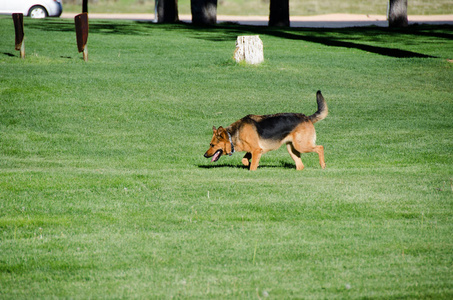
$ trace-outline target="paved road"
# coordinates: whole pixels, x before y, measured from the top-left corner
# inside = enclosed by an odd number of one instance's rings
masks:
[[[317,27],[336,28],[347,27],[368,26],[372,25],[386,27],[388,23],[385,15],[363,15],[341,14],[327,14],[329,15],[311,16],[292,16],[290,19],[291,23],[291,27]],[[218,23],[225,22],[233,22],[244,25],[268,26],[268,16],[226,16],[218,15]],[[408,15],[409,24],[446,24],[453,25],[453,15],[414,16]],[[89,16],[92,19],[117,19],[143,21],[154,21],[154,14],[98,14],[90,13]],[[180,20],[184,22],[191,22],[191,15],[179,15]],[[61,18],[74,18],[75,13],[63,13]]]

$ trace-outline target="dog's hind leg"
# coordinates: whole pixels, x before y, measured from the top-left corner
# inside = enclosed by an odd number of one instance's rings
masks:
[[[319,145],[314,147],[314,152],[318,153],[320,166],[323,168],[321,169],[325,169],[326,166],[324,158],[324,147],[321,145]]]
[[[288,152],[294,161],[296,165],[296,169],[299,170],[303,170],[304,168],[304,166],[300,157],[300,152],[299,152],[295,149],[291,143],[288,143],[286,144]]]
[[[250,165],[250,160],[252,157],[251,153],[247,152],[242,159],[242,161],[243,165],[248,166]]]
[[[298,151],[300,153],[306,153],[315,152],[318,154],[319,158],[319,162],[322,169],[325,169],[326,163],[325,165],[324,156],[324,147],[321,145],[316,146],[308,144],[309,145],[305,144],[304,146],[299,145],[301,144],[294,143],[293,146],[297,152]]]
[[[292,145],[297,152],[301,153],[305,153],[316,152],[319,157],[319,162],[322,168],[325,169],[324,152],[324,147],[320,145],[316,146],[316,133],[312,124],[310,123],[303,123],[298,129],[294,131],[292,138]]]

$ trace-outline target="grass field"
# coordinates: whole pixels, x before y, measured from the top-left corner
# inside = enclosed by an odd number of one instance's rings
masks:
[[[11,18],[0,16],[0,299],[62,298],[227,299],[393,299],[451,299],[453,295],[453,63],[452,26],[416,26],[401,31],[375,27],[348,29],[279,29],[226,25],[205,29],[183,24],[163,25],[122,21],[91,21],[88,43],[89,63],[85,63],[77,52],[73,23],[69,19],[25,20],[26,59],[21,60],[14,48],[14,30]],[[311,115],[316,109],[315,92],[321,89],[329,106],[329,117],[316,124],[318,143],[325,146],[327,169],[320,169],[316,154],[303,154],[305,170],[298,172],[284,148],[265,154],[256,173],[241,167],[241,153],[222,158],[214,165],[203,157],[212,135],[212,126],[226,126],[249,113],[303,112]],[[238,65],[231,62],[237,34],[259,34],[265,45],[265,62],[259,66]]]
[[[353,0],[290,0],[290,15],[294,16],[336,13],[371,14],[385,15],[387,10],[387,5],[388,1],[382,0],[363,0],[359,1]],[[95,13],[153,13],[155,0],[96,0],[89,2],[89,11]],[[269,13],[269,0],[219,0],[217,9],[218,15],[262,15],[267,16]],[[453,2],[450,0],[437,0],[433,1],[417,0],[410,0],[408,6],[408,14],[413,15],[453,14]],[[81,12],[81,0],[64,0],[64,12]],[[178,0],[178,9],[180,14],[190,14],[190,0]]]

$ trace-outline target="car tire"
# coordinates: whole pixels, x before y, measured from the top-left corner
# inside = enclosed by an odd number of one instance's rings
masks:
[[[48,17],[48,13],[46,9],[44,7],[37,5],[30,8],[28,16],[32,18],[44,18]]]

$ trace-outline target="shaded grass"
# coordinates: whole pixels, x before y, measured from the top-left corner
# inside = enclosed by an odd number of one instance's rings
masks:
[[[94,21],[90,23],[89,62],[84,63],[75,46],[73,23],[63,20],[26,20],[26,60],[19,60],[12,44],[0,43],[0,295],[4,298],[173,298],[329,298],[452,298],[452,227],[452,99],[451,26],[417,26],[401,31],[378,28],[281,30],[230,25],[204,29],[187,25],[155,25],[146,23]],[[212,125],[227,125],[248,113],[262,114],[294,111],[310,114],[316,110],[315,91],[321,88],[329,106],[329,117],[316,125],[319,144],[325,145],[327,170],[320,170],[316,154],[303,155],[305,170],[298,173],[284,148],[264,155],[258,172],[249,172],[240,165],[241,154],[223,158],[215,165],[202,157],[210,138]],[[260,34],[265,46],[265,63],[258,67],[232,64],[235,37],[240,34]],[[10,18],[0,18],[0,40],[14,40]]]
[[[339,13],[368,14],[376,14],[385,15],[387,10],[387,1],[374,1],[370,0],[354,1],[349,0],[343,1],[291,0],[290,5],[290,15],[294,16]],[[99,13],[154,13],[154,0],[120,0],[116,1],[100,0],[89,4],[89,11]],[[218,14],[227,15],[263,15],[265,16],[269,14],[269,1],[265,0],[223,0],[218,2],[217,9]],[[412,0],[408,6],[408,14],[413,15],[448,14],[453,12],[453,4],[448,0],[439,0],[426,2],[421,0]],[[178,9],[180,14],[190,14],[190,0],[180,0],[178,3]],[[72,4],[73,1],[65,1],[64,6],[64,11],[81,12],[81,4],[76,5]]]

